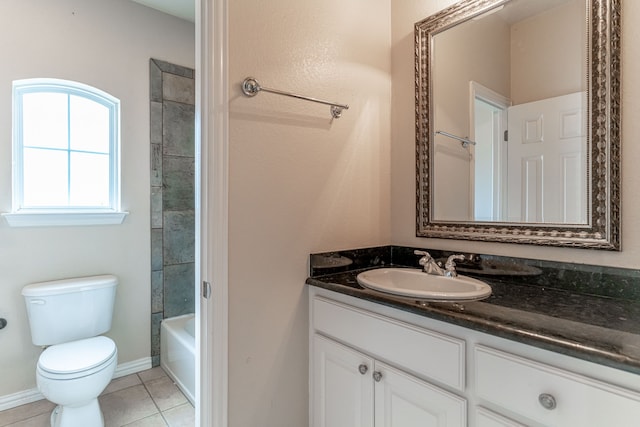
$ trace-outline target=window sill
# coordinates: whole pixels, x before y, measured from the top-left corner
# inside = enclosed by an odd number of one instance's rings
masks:
[[[27,227],[50,226],[78,226],[101,225],[114,225],[121,224],[129,212],[52,212],[26,212],[4,213],[2,215],[11,227]]]

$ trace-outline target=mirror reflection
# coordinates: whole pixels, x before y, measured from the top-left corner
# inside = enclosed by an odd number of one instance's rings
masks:
[[[576,224],[587,224],[589,184],[588,180],[587,95],[587,45],[586,2],[582,0],[512,0],[439,32],[432,38],[432,93],[434,117],[432,155],[433,174],[432,219],[438,221],[456,221]]]
[[[416,236],[421,237],[459,239],[616,250],[620,249],[620,5],[617,0],[463,0],[415,24],[416,132]]]

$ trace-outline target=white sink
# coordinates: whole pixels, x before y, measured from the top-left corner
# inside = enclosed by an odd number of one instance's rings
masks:
[[[434,300],[478,300],[490,296],[492,291],[489,285],[479,280],[465,276],[447,277],[428,274],[418,269],[392,268],[381,268],[363,272],[357,275],[358,283],[367,288],[400,296]]]

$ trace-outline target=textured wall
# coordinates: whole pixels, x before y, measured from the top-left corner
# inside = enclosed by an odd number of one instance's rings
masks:
[[[283,0],[276,1],[229,0],[229,74],[230,78],[229,207],[229,426],[300,427],[308,424],[308,312],[306,285],[308,253],[317,251],[384,244],[389,241],[389,106],[391,94],[389,51],[389,0],[313,1]],[[331,121],[329,107],[266,93],[247,99],[240,93],[240,83],[250,74],[265,86],[350,104],[342,118]]]

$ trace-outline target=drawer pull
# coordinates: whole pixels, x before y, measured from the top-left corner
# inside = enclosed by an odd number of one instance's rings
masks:
[[[544,408],[548,410],[552,410],[556,408],[557,404],[555,399],[553,395],[546,393],[541,393],[538,398],[539,402]]]
[[[359,372],[363,375],[367,373],[368,369],[368,366],[365,364],[360,364],[358,368]]]
[[[374,371],[373,375],[373,379],[377,382],[380,382],[382,378],[382,373],[378,371]]]

